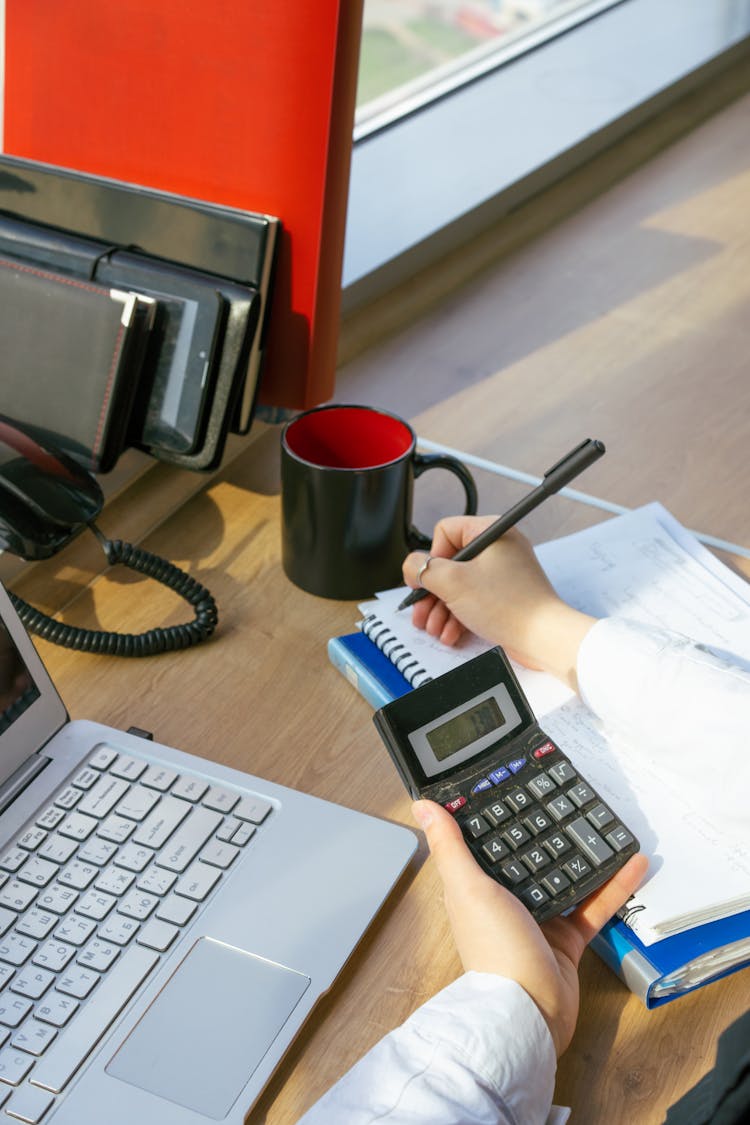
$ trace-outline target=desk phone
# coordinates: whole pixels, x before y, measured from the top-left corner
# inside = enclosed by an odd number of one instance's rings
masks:
[[[504,652],[498,646],[378,709],[373,720],[411,796],[437,801],[454,814],[469,845],[483,869],[520,898],[539,922],[565,911],[599,887],[640,848],[637,840],[549,736],[540,728]]]

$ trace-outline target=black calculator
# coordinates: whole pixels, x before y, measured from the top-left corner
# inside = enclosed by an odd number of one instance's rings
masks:
[[[604,883],[639,849],[639,842],[549,736],[540,728],[503,649],[493,648],[377,710],[373,720],[412,798],[427,798],[442,804],[456,817],[464,836],[483,869],[515,894],[539,922],[566,911]]]

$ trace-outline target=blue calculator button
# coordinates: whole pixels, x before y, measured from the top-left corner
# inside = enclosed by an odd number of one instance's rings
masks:
[[[489,773],[489,779],[492,784],[496,785],[511,777],[510,770],[505,767],[501,767]]]
[[[526,758],[522,757],[508,762],[508,768],[513,774],[517,774],[526,764]]]
[[[482,792],[492,787],[493,783],[489,778],[483,778],[472,787],[471,792],[473,794]]]

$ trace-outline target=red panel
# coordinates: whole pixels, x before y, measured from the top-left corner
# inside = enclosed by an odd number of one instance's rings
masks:
[[[277,214],[284,226],[261,395],[262,402],[301,408],[330,398],[334,380],[344,225],[363,0],[191,0],[10,0],[6,0],[5,152],[237,207]]]

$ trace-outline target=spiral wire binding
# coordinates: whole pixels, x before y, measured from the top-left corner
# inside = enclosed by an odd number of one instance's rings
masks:
[[[384,654],[395,666],[407,682],[416,687],[431,681],[432,677],[414,656],[391,630],[376,614],[367,614],[360,624],[360,629]]]
[[[154,579],[179,594],[195,611],[194,621],[173,626],[156,628],[140,634],[124,634],[85,629],[60,622],[29,605],[17,595],[9,592],[12,603],[28,631],[50,642],[81,651],[124,657],[140,657],[184,649],[203,641],[212,635],[218,623],[218,611],[215,600],[207,589],[179,568],[160,557],[126,542],[107,539],[92,522],[88,525],[99,541],[110,565],[120,564]]]

